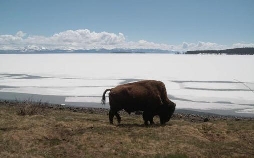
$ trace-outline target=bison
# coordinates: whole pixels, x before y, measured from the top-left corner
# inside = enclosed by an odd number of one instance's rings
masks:
[[[160,119],[160,122],[162,125],[169,121],[173,113],[174,113],[176,104],[168,99],[166,89],[164,83],[160,81],[150,80],[141,81],[120,85],[114,88],[105,90],[102,96],[102,104],[105,104],[106,100],[105,95],[110,90],[109,97],[109,106],[110,104],[109,118],[110,124],[113,124],[113,117],[116,115],[119,125],[121,121],[121,118],[118,112],[123,109],[130,114],[132,112],[139,111],[143,111],[143,116],[144,124],[148,126],[148,120],[152,124],[154,124],[153,119],[154,115],[158,115]]]

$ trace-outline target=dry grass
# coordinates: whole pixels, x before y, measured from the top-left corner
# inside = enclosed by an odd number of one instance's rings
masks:
[[[106,114],[93,114],[81,112],[74,112],[65,109],[63,110],[46,109],[43,113],[32,115],[24,115],[22,116],[17,114],[18,106],[9,106],[0,104],[0,157],[60,157],[175,157],[179,158],[184,157],[250,157],[254,155],[254,122],[249,120],[242,120],[238,121],[232,120],[223,120],[195,123],[178,119],[173,119],[164,126],[160,126],[158,118],[154,121],[158,124],[148,127],[143,125],[142,117],[134,115],[124,115],[122,119],[122,124],[118,126],[110,125]]]
[[[44,103],[40,101],[34,102],[29,99],[28,100],[20,101],[16,100],[15,102],[15,106],[18,106],[17,112],[16,110],[17,115],[25,116],[26,115],[34,115],[43,114],[48,104],[46,103]]]

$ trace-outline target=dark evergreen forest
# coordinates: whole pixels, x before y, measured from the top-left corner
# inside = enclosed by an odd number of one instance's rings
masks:
[[[200,50],[192,51],[188,51],[184,54],[220,54],[235,55],[254,55],[254,48],[237,48],[233,49],[219,50]]]

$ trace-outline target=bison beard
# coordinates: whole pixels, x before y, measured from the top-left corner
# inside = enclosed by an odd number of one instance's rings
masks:
[[[166,89],[164,83],[159,81],[151,80],[143,80],[145,81],[140,81],[132,83],[125,84],[117,86],[114,88],[105,90],[102,97],[102,103],[104,105],[106,100],[105,95],[110,90],[109,97],[110,110],[109,113],[109,120],[112,125],[113,123],[113,117],[116,116],[119,124],[121,122],[121,118],[118,112],[123,109],[130,114],[131,112],[138,111],[143,111],[143,117],[145,125],[148,125],[148,120],[152,124],[154,124],[153,119],[154,115],[159,115],[161,124],[164,124],[169,121],[175,110],[176,104],[168,99]]]

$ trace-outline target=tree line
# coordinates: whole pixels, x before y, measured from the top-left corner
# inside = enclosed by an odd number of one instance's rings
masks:
[[[184,54],[220,54],[235,55],[254,55],[254,48],[234,48],[234,49],[218,50],[198,50],[192,51],[188,51]]]

